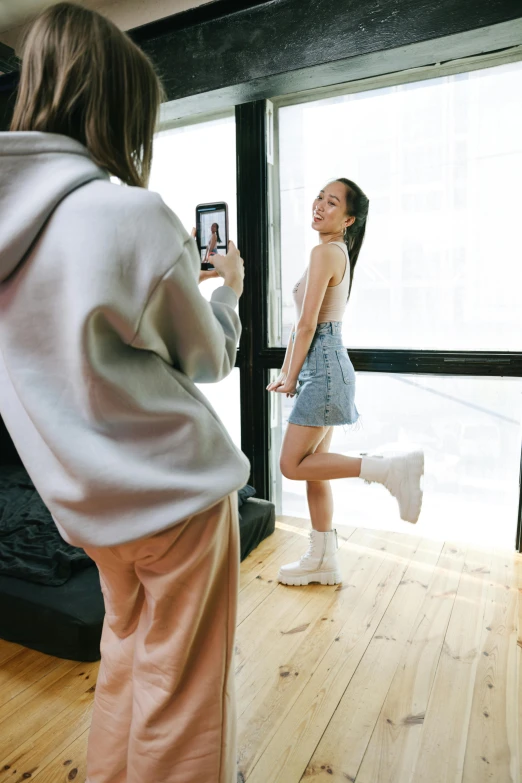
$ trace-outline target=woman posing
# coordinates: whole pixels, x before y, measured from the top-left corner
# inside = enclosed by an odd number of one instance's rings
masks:
[[[369,207],[369,199],[353,181],[341,178],[326,185],[314,201],[312,228],[319,233],[320,244],[312,250],[309,266],[293,290],[296,316],[280,376],[266,388],[296,398],[282,446],[280,465],[283,475],[289,479],[306,481],[307,497],[312,525],[309,548],[299,561],[282,566],[278,578],[280,582],[290,585],[306,585],[312,582],[336,584],[342,581],[337,555],[337,532],[332,528],[333,502],[329,480],[360,477],[368,482],[381,482],[398,501],[401,518],[412,523],[417,522],[422,504],[421,476],[424,470],[424,457],[421,450],[396,456],[355,458],[329,453],[334,426],[355,424],[359,416],[355,403],[355,372],[341,338],[342,320],[351,289],[355,267],[364,238]]]
[[[204,260],[204,263],[208,263],[210,257],[217,255],[217,247],[221,242],[219,234],[219,227],[217,223],[213,223],[211,227],[211,236],[208,243],[206,252]]]

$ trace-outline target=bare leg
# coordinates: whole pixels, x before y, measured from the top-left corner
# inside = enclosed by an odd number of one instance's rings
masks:
[[[301,425],[288,424],[283,443],[280,461],[281,470],[284,476],[292,480],[319,481],[325,481],[340,478],[360,477],[362,460],[358,458],[347,457],[343,455],[316,451],[317,447],[324,437],[329,428],[299,426]]]
[[[289,479],[314,483],[327,482],[332,479],[361,477],[370,482],[382,483],[397,500],[402,520],[414,523],[418,520],[422,503],[422,494],[421,480],[424,472],[424,454],[422,450],[381,459],[369,458],[364,459],[348,457],[340,454],[333,454],[318,448],[328,431],[329,427],[311,427],[288,424],[281,451],[280,466],[282,474]],[[317,494],[322,491],[323,497],[310,505],[311,513],[313,507],[313,526],[317,534],[329,532],[322,527],[327,524],[331,526],[331,517],[321,515],[328,506],[328,496],[324,494],[325,490],[317,489]]]
[[[341,583],[342,577],[337,557],[337,538],[332,529],[333,501],[331,489],[328,477],[318,478],[314,474],[306,476],[307,488],[307,496],[312,526],[308,550],[298,561],[282,565],[278,574],[278,582],[289,585],[307,585],[313,582],[332,585]],[[334,428],[326,427],[302,427],[295,425],[288,425],[281,453],[281,471],[290,479],[298,478],[295,468],[303,459],[327,457]]]
[[[328,532],[332,530],[333,507],[333,499],[330,481],[312,481],[308,480],[306,483],[307,491],[307,498],[312,526],[315,531],[322,532]],[[333,434],[333,427],[330,427],[316,449],[315,454],[320,453],[327,453],[330,447]]]

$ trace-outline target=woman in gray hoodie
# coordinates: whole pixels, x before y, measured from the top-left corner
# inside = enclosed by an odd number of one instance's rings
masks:
[[[98,566],[106,611],[87,763],[87,783],[231,783],[236,780],[235,707],[232,671],[239,563],[236,490],[247,482],[250,466],[195,383],[220,381],[233,370],[241,327],[236,308],[243,289],[243,261],[232,244],[226,257],[214,256],[214,264],[224,282],[208,303],[198,290],[200,263],[195,243],[158,195],[147,191],[153,136],[162,91],[150,62],[131,40],[100,14],[63,2],[45,11],[32,26],[25,43],[19,91],[10,133],[0,134],[0,412],[25,465],[65,541],[84,548]]]

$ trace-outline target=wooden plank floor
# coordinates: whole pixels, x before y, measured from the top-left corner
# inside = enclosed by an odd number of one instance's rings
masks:
[[[297,783],[302,780],[374,783],[521,783],[522,703],[522,557],[510,553],[419,539],[412,536],[343,527],[339,543],[344,581],[341,586],[284,587],[275,580],[279,564],[296,559],[307,545],[305,521],[281,516],[275,533],[242,564],[236,660],[239,727],[239,780],[251,783]],[[35,780],[39,783],[84,783],[86,750],[98,664],[63,661],[0,640],[0,783]]]

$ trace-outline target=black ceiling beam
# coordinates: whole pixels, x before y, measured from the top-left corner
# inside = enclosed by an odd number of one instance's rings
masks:
[[[385,73],[434,62],[505,48],[522,43],[522,6],[519,0],[368,0],[274,0],[262,3],[236,3],[220,0],[131,31],[132,36],[156,63],[164,82],[169,101],[186,102],[182,113],[206,111],[263,97],[308,89],[361,77],[360,62],[365,59],[364,72]]]
[[[394,0],[271,0],[218,0],[129,31],[130,36],[155,60],[165,84],[169,106],[169,117],[173,119],[218,110],[264,98],[283,95],[508,48],[522,44],[522,5],[518,0]],[[13,51],[9,50],[6,64],[13,70]]]

